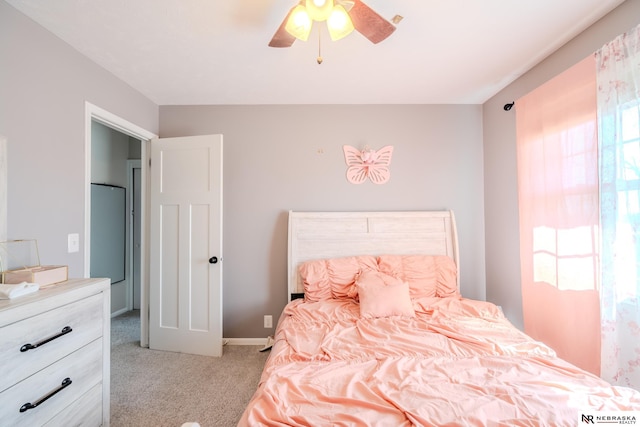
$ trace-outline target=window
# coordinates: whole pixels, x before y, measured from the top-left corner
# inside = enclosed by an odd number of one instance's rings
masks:
[[[618,302],[639,296],[640,270],[636,260],[640,258],[640,104],[637,100],[621,105],[618,109],[615,124],[619,142],[602,147],[602,156],[616,156],[616,162],[619,166],[613,174],[616,178],[603,181],[601,191],[605,200],[614,198],[617,208],[617,216],[615,224],[611,224],[614,233],[613,242],[615,255],[613,269],[617,278],[616,288],[616,298]]]

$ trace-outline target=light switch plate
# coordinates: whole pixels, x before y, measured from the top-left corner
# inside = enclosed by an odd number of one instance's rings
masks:
[[[75,233],[68,235],[68,253],[72,253],[79,252],[79,234]]]

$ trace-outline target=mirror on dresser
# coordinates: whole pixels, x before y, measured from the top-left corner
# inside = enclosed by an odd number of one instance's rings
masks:
[[[6,139],[0,134],[0,241],[4,241],[7,240],[7,169],[7,152]]]

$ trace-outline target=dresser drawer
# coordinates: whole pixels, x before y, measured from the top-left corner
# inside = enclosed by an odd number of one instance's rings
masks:
[[[18,426],[35,426],[42,425],[51,420],[80,398],[102,383],[102,364],[103,346],[102,340],[95,340],[87,345],[0,393],[0,419],[3,425]],[[30,403],[35,405],[46,396],[59,389],[60,390],[41,403],[35,408],[20,412],[21,406]],[[66,378],[70,379],[71,383],[62,389],[61,386]],[[100,416],[102,412],[100,407]]]
[[[97,294],[19,321],[0,328],[0,334],[2,341],[0,348],[0,365],[5,373],[0,378],[0,392],[6,389],[21,379],[29,376],[101,336],[103,332],[103,295]],[[32,349],[21,351],[22,347],[27,344],[35,345],[62,332],[64,327],[70,327],[72,331]]]
[[[103,418],[102,409],[102,384],[97,384],[90,391],[68,406],[59,413],[52,419],[42,427],[97,427],[102,425]]]

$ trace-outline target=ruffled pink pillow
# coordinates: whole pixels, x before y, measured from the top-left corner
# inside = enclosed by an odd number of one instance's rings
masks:
[[[451,257],[442,255],[384,255],[378,257],[378,266],[380,271],[389,275],[396,277],[409,284],[411,298],[460,296],[457,285],[457,267]]]
[[[376,272],[378,268],[376,256],[354,256],[350,257],[334,258],[308,261],[301,264],[299,270],[304,286],[306,301],[317,301],[329,299],[335,299],[354,298],[358,295],[355,286],[355,281],[356,277],[360,272],[372,270]]]
[[[409,288],[408,284],[396,278],[377,271],[363,271],[356,279],[356,284],[360,305],[360,317],[365,318],[375,318],[397,316],[414,317],[415,315],[409,292]]]
[[[303,282],[305,293],[305,300],[312,302],[331,299],[331,289],[329,275],[324,260],[315,260],[302,263],[299,268],[299,272]]]

